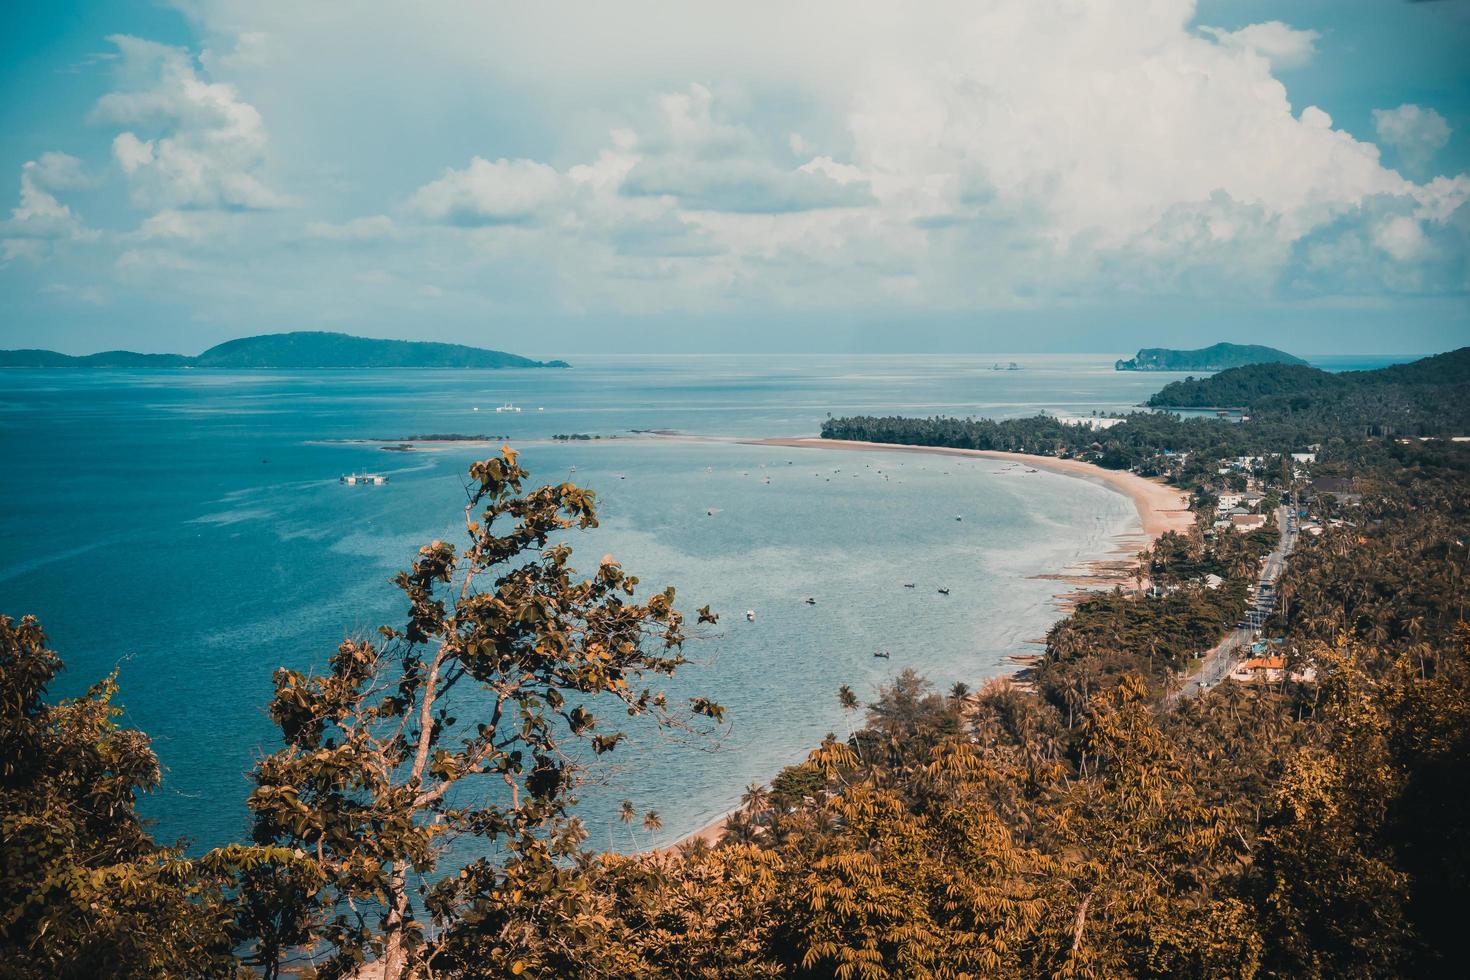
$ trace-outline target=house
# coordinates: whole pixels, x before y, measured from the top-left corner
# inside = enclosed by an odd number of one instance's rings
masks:
[[[1248,491],[1241,496],[1241,504],[1246,507],[1253,509],[1259,506],[1265,499],[1264,495],[1255,491]]]
[[[1316,452],[1301,452],[1297,453],[1291,453],[1291,457],[1295,464],[1311,464],[1316,462],[1317,456]]]
[[[1224,581],[1222,577],[1211,572],[1204,577],[1204,583],[1206,588],[1213,590],[1220,588]]]
[[[1237,530],[1250,531],[1263,527],[1267,521],[1265,515],[1249,514],[1233,514],[1230,518],[1231,523]]]
[[[1279,655],[1253,657],[1242,662],[1231,674],[1231,679],[1244,683],[1264,682],[1269,683],[1280,682],[1286,675],[1286,657]]]
[[[1240,504],[1242,498],[1241,494],[1233,492],[1221,492],[1217,499],[1217,512],[1221,513],[1225,513],[1236,507]]]

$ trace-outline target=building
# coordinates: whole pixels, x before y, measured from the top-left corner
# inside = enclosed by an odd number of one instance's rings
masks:
[[[1231,679],[1243,683],[1253,683],[1257,682],[1278,683],[1286,677],[1286,660],[1283,655],[1253,657],[1242,662],[1231,674]]]
[[[1266,522],[1266,516],[1255,514],[1233,514],[1230,518],[1231,523],[1237,530],[1250,531],[1263,527]]]
[[[1217,512],[1222,513],[1227,513],[1233,508],[1238,507],[1242,499],[1243,494],[1228,491],[1220,493],[1217,499]]]

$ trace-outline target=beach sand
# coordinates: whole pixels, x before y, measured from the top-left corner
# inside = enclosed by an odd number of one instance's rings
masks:
[[[1187,534],[1195,524],[1187,493],[1159,482],[1126,471],[1110,470],[1088,462],[1045,456],[999,451],[917,446],[815,438],[778,438],[774,439],[741,440],[743,444],[799,448],[899,452],[992,459],[1022,464],[1089,480],[1128,496],[1136,508],[1147,545],[1169,530]]]

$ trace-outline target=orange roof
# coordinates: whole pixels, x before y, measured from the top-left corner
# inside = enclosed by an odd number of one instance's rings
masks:
[[[1270,657],[1253,658],[1246,660],[1242,665],[1241,670],[1281,670],[1286,668],[1286,660],[1284,656],[1268,656]]]

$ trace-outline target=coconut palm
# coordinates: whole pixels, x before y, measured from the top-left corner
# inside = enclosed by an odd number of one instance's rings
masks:
[[[753,818],[757,818],[770,810],[770,793],[767,787],[757,783],[753,783],[748,785],[745,791],[742,795],[741,802],[743,810]]]
[[[636,816],[636,812],[631,801],[626,799],[621,802],[619,817],[621,821],[629,827],[630,841],[636,850],[636,840],[633,833],[632,824]]]

